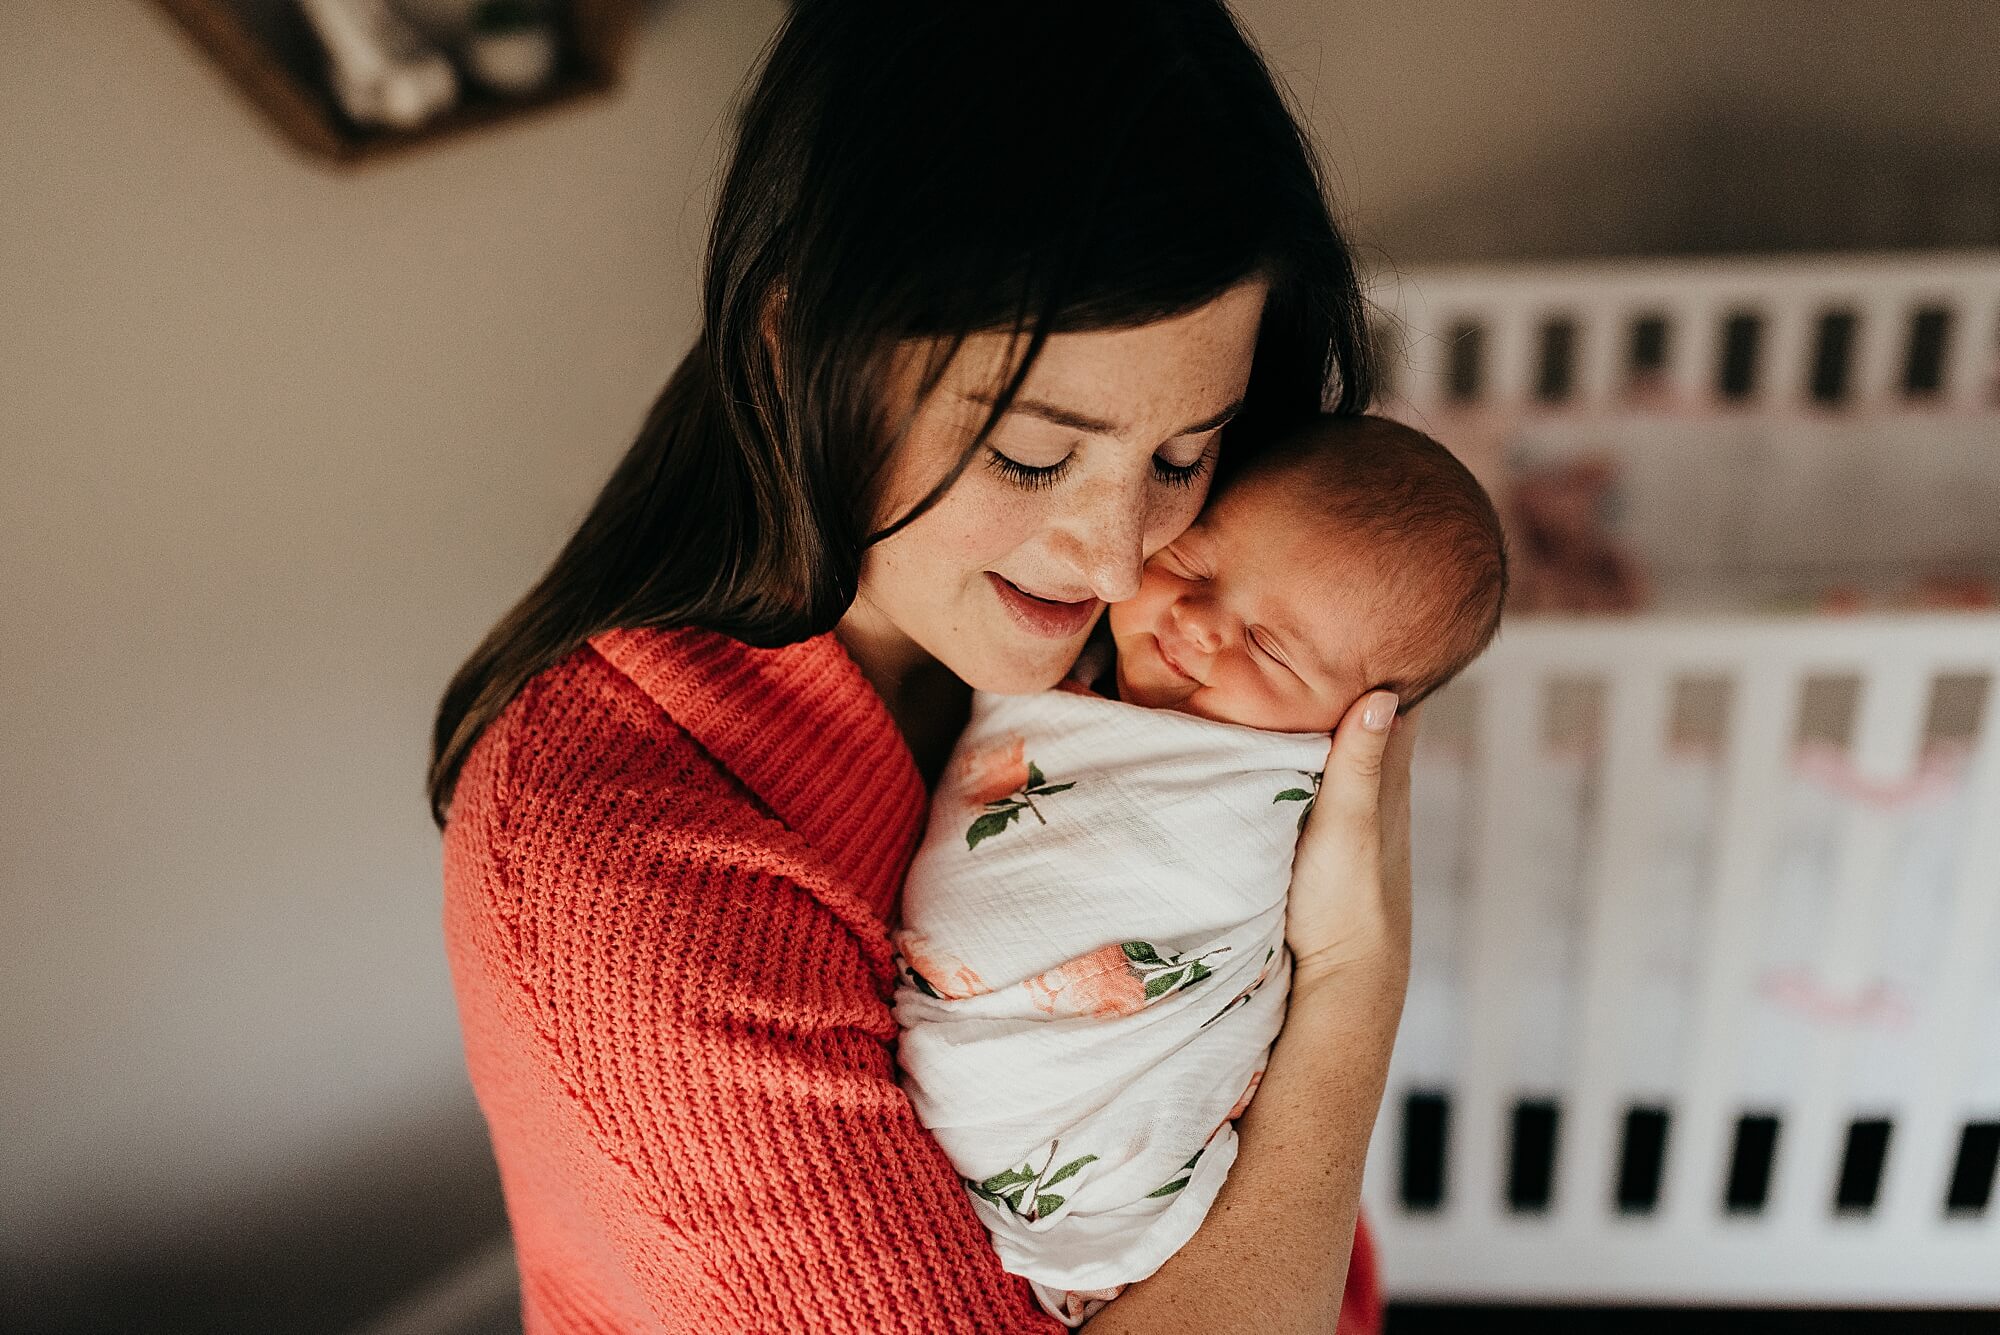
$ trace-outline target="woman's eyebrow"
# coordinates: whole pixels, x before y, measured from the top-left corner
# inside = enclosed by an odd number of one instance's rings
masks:
[[[1018,397],[1010,405],[1009,412],[1027,415],[1064,427],[1093,434],[1112,435],[1124,434],[1120,424],[1037,399]],[[1219,412],[1172,433],[1173,437],[1199,434],[1222,427],[1242,410],[1243,400],[1239,398]],[[991,407],[994,397],[979,391],[963,395],[969,401]]]

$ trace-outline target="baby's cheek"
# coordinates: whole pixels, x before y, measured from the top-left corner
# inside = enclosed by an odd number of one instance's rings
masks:
[[[1143,584],[1139,595],[1128,601],[1108,605],[1106,615],[1114,640],[1121,643],[1138,631],[1141,623],[1142,608],[1145,592]]]

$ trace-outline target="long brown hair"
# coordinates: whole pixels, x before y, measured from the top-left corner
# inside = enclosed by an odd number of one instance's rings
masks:
[[[914,0],[800,0],[769,48],[742,111],[707,246],[702,329],[578,529],[540,580],[494,627],[452,678],[437,712],[428,785],[433,818],[443,826],[458,773],[476,739],[527,682],[604,628],[700,626],[764,647],[828,632],[852,603],[864,548],[924,512],[952,478],[882,532],[867,531],[871,487],[899,425],[883,421],[875,391],[899,343],[935,338],[925,393],[960,340],[976,331],[1013,330],[1021,353],[967,459],[1002,414],[1050,333],[1135,326],[1198,307],[1253,274],[1271,283],[1243,413],[1230,429],[1225,461],[1321,407],[1360,412],[1373,392],[1361,293],[1311,149],[1264,64],[1219,0],[1024,0],[997,6]]]

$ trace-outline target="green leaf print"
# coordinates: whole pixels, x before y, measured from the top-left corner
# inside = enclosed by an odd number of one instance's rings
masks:
[[[977,847],[980,842],[1005,830],[1009,824],[1018,819],[1021,808],[1017,806],[1003,810],[990,812],[975,820],[967,832],[967,846],[969,850]]]
[[[1233,1010],[1247,1003],[1250,997],[1260,989],[1269,976],[1268,965],[1275,953],[1275,948],[1267,948],[1264,963],[1267,967],[1260,972],[1260,976],[1232,999],[1219,1011],[1201,1025],[1203,1029],[1215,1023]]]
[[[1070,1161],[1059,1169],[1042,1184],[1044,1187],[1052,1186],[1073,1176],[1085,1166],[1097,1160],[1099,1156],[1092,1153]]]
[[[1142,980],[1143,1001],[1149,1003],[1172,992],[1193,987],[1211,976],[1213,972],[1203,961],[1210,956],[1228,952],[1229,946],[1218,947],[1192,960],[1183,959],[1179,954],[1162,955],[1156,946],[1147,941],[1128,941],[1118,944],[1132,973]]]
[[[985,1179],[980,1185],[985,1190],[997,1193],[1004,1192],[1007,1188],[1033,1181],[1035,1176],[1033,1172],[1025,1169],[1018,1170],[1008,1170]]]
[[[1207,1148],[1205,1144],[1178,1169],[1176,1179],[1148,1194],[1148,1198],[1160,1198],[1176,1193],[1188,1185],[1190,1178],[1178,1174],[1187,1174],[1195,1165]]]
[[[1031,1164],[997,1173],[979,1182],[961,1179],[969,1191],[977,1197],[1032,1223],[1050,1216],[1066,1205],[1067,1197],[1049,1192],[1049,1187],[1077,1175],[1085,1166],[1098,1160],[1099,1155],[1089,1154],[1072,1159],[1058,1168],[1055,1163],[1059,1141],[1052,1141],[1042,1167],[1037,1171]],[[1029,1203],[1024,1215],[1022,1206],[1024,1201]]]
[[[1001,833],[1018,820],[1022,811],[1030,812],[1038,824],[1046,826],[1049,822],[1035,799],[1063,793],[1076,786],[1075,782],[1049,784],[1045,775],[1033,761],[1026,761],[1025,782],[1004,796],[987,798],[980,804],[984,812],[967,829],[966,837],[968,850],[974,849],[982,842]],[[1020,740],[1016,739],[1013,764],[1022,764],[1019,754]],[[1001,778],[1002,783],[1011,781],[1011,776]],[[986,786],[984,792],[993,792],[992,786]]]
[[[1298,771],[1312,782],[1311,790],[1296,787],[1283,790],[1274,796],[1273,804],[1291,801],[1303,802],[1296,829],[1302,834],[1308,817],[1316,800],[1316,796],[1322,782],[1324,771],[1316,772]]]

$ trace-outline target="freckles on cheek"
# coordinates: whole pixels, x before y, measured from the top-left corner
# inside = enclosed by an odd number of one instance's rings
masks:
[[[936,554],[969,575],[996,566],[1035,535],[1039,527],[1039,514],[1033,499],[1010,487],[996,486],[986,480],[967,477],[939,508],[940,532]]]
[[[1189,488],[1175,494],[1170,500],[1155,505],[1149,514],[1143,554],[1148,558],[1180,537],[1192,524],[1202,509],[1204,495],[1201,490]]]

